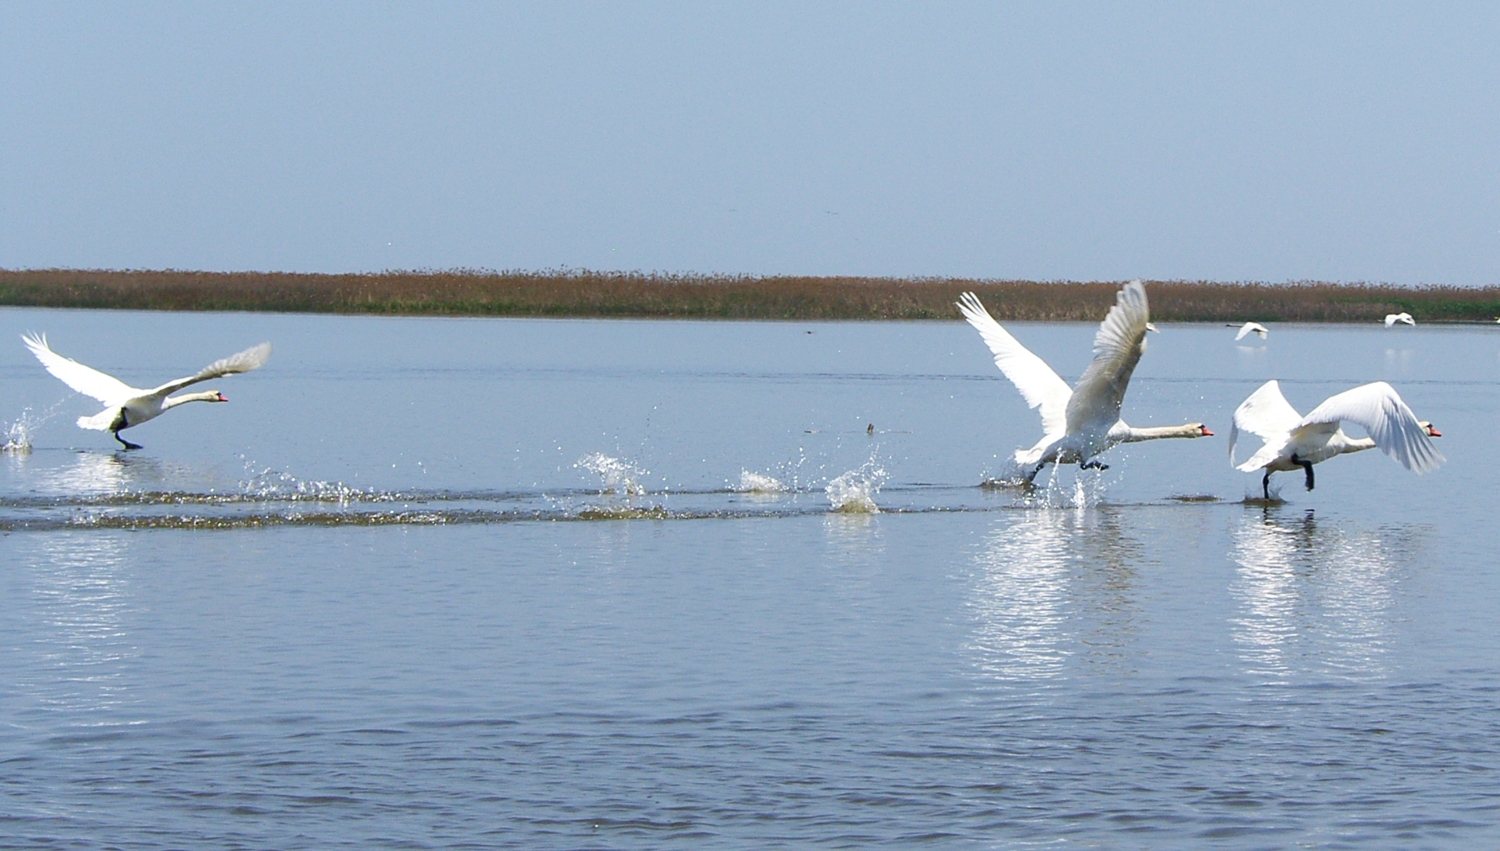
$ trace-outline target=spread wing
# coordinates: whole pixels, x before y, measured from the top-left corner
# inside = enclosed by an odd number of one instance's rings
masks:
[[[1420,474],[1433,470],[1445,460],[1433,445],[1423,426],[1393,388],[1385,382],[1376,382],[1360,386],[1328,398],[1301,421],[1301,427],[1315,427],[1347,421],[1362,427],[1382,451],[1403,466]]]
[[[1149,308],[1144,288],[1140,281],[1132,281],[1119,291],[1116,303],[1101,324],[1094,341],[1094,358],[1077,383],[1067,406],[1066,414],[1069,432],[1077,431],[1085,422],[1114,422],[1119,419],[1120,408],[1133,371],[1145,349],[1144,339],[1149,321]]]
[[[1274,443],[1278,449],[1292,430],[1302,425],[1302,416],[1287,402],[1279,389],[1278,381],[1272,380],[1265,383],[1240,404],[1234,413],[1228,441],[1228,448],[1231,465],[1234,465],[1234,452],[1239,433],[1243,431],[1258,436],[1269,445]]]
[[[1244,323],[1236,334],[1235,340],[1238,341],[1252,333],[1257,334],[1260,338],[1265,339],[1268,332],[1266,328],[1258,323],[1252,321]]]
[[[30,334],[22,337],[23,341],[48,372],[76,391],[94,398],[108,406],[115,406],[147,392],[130,386],[111,376],[58,354],[51,350],[44,335]]]
[[[217,361],[204,368],[194,375],[178,379],[161,385],[150,392],[155,395],[166,395],[184,387],[223,376],[251,371],[260,367],[269,359],[272,349],[268,341]]]
[[[957,304],[965,318],[979,333],[993,355],[995,363],[1006,377],[1014,384],[1030,407],[1039,410],[1045,434],[1061,433],[1065,429],[1067,405],[1073,391],[1044,361],[1027,349],[990,316],[973,292],[962,293]]]

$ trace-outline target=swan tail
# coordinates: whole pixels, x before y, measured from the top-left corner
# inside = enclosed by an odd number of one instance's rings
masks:
[[[109,431],[119,414],[119,408],[109,408],[93,416],[81,417],[76,421],[79,428],[105,431]]]
[[[1252,472],[1262,468],[1274,461],[1280,455],[1280,447],[1269,443],[1264,445],[1253,455],[1244,462],[1234,468],[1244,472]]]

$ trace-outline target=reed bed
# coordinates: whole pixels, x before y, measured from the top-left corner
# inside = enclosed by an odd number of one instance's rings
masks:
[[[954,301],[965,289],[977,292],[995,316],[1004,320],[1097,321],[1108,309],[1121,282],[1026,281],[981,279],[699,275],[631,272],[446,270],[347,274],[41,269],[0,271],[0,305],[186,311],[218,310],[397,315],[698,318],[774,320],[896,320],[957,319]],[[1410,312],[1421,322],[1492,322],[1500,313],[1500,287],[1474,288],[1304,282],[1280,284],[1191,281],[1147,281],[1153,318],[1162,321],[1226,321],[1373,322],[1392,312]]]

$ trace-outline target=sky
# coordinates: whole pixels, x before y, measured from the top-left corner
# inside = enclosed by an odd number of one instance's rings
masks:
[[[1500,4],[1320,3],[309,3],[58,3],[0,2],[0,268],[116,268],[357,272],[393,269],[578,269],[745,274],[928,276],[1078,280],[1356,281],[1474,286],[1500,282]]]

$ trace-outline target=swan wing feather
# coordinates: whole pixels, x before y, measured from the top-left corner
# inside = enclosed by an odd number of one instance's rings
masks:
[[[272,349],[270,342],[265,342],[214,362],[193,375],[169,382],[151,391],[155,395],[165,395],[187,386],[220,377],[254,370],[264,365],[269,359]]]
[[[22,337],[24,343],[50,374],[62,381],[74,390],[94,398],[108,406],[117,406],[132,398],[141,395],[144,391],[134,388],[111,376],[51,351],[45,335],[29,334]]]
[[[1264,384],[1242,402],[1234,412],[1228,439],[1228,453],[1233,466],[1235,448],[1241,431],[1261,437],[1268,445],[1276,444],[1278,448],[1284,443],[1290,432],[1302,423],[1302,416],[1286,401],[1279,388],[1279,382],[1273,379]]]
[[[974,293],[965,292],[957,303],[965,319],[977,330],[992,353],[997,366],[1019,391],[1029,407],[1040,410],[1044,434],[1062,433],[1066,423],[1066,411],[1072,391],[1064,380],[1039,357],[1025,347],[992,318]]]
[[[1098,329],[1094,343],[1094,358],[1076,384],[1067,405],[1067,425],[1070,434],[1090,423],[1113,423],[1117,421],[1130,378],[1145,348],[1149,309],[1145,291],[1140,281],[1132,281],[1118,292],[1116,302]]]
[[[1262,340],[1267,337],[1268,331],[1265,327],[1258,323],[1253,321],[1248,321],[1242,325],[1236,335],[1235,340],[1238,341],[1252,333],[1257,334]]]
[[[1445,460],[1432,443],[1425,429],[1394,388],[1384,382],[1374,382],[1331,396],[1302,419],[1302,427],[1324,426],[1345,421],[1353,423],[1364,429],[1379,449],[1406,468],[1420,474],[1433,470]]]

